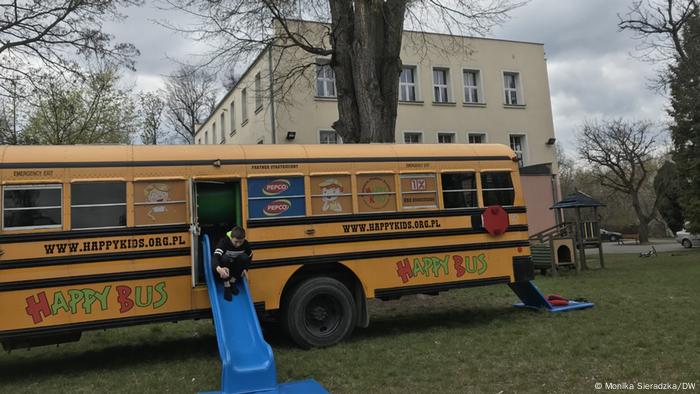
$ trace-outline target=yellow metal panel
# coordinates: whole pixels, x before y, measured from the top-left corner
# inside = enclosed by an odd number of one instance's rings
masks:
[[[78,323],[108,319],[123,318],[163,313],[168,313],[191,310],[190,276],[185,276],[99,283],[3,292],[0,304],[0,315],[4,317],[0,323],[0,331],[42,327]]]

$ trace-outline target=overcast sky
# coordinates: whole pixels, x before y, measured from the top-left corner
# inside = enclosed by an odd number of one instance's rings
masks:
[[[633,40],[630,33],[617,31],[618,13],[625,13],[632,0],[532,0],[529,4],[511,13],[511,19],[505,24],[495,29],[490,37],[543,43],[546,53],[556,137],[570,149],[575,131],[585,119],[621,117],[632,120],[651,120],[663,125],[667,118],[665,111],[666,98],[648,88],[655,73],[655,66],[631,57],[638,42]],[[152,90],[162,86],[162,76],[177,68],[171,59],[188,60],[204,51],[205,47],[152,22],[167,19],[186,25],[187,17],[155,9],[148,0],[146,6],[127,10],[128,17],[124,22],[108,25],[107,30],[115,35],[116,40],[134,43],[142,52],[137,61],[137,72],[127,76],[139,90]]]

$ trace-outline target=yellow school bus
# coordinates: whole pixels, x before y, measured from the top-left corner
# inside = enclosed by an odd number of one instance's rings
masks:
[[[504,145],[369,145],[77,146],[0,146],[0,175],[3,217],[0,241],[0,338],[5,349],[79,339],[81,331],[156,322],[211,317],[200,250],[200,237],[205,233],[215,242],[236,224],[244,227],[255,254],[249,277],[254,304],[259,311],[278,315],[293,340],[304,347],[333,345],[352,333],[354,327],[369,325],[366,299],[376,298],[385,300],[418,293],[434,294],[451,289],[525,281],[532,278],[526,215],[515,154]]]

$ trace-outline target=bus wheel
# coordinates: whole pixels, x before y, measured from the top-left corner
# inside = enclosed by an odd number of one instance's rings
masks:
[[[287,302],[283,319],[284,326],[294,342],[303,348],[332,346],[351,334],[356,324],[355,304],[352,294],[340,281],[327,277],[316,277],[304,281],[294,289]]]

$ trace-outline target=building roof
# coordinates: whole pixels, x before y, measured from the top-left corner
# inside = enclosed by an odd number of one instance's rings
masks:
[[[594,199],[590,196],[582,192],[578,191],[567,196],[560,201],[553,205],[550,209],[572,208],[593,207],[604,206],[606,205]]]

